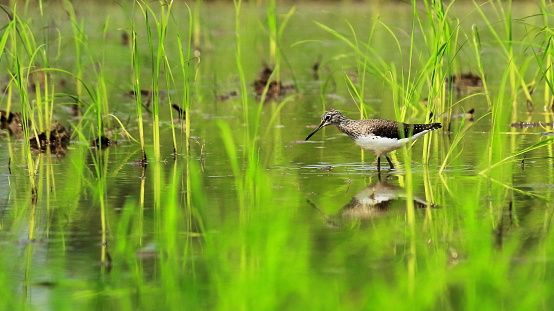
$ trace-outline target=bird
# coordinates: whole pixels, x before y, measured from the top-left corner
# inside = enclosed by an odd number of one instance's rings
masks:
[[[387,154],[392,151],[399,149],[408,142],[412,142],[430,131],[438,129],[442,127],[441,123],[418,124],[408,124],[391,120],[379,119],[369,119],[353,120],[346,117],[339,111],[335,109],[327,110],[322,116],[321,122],[317,128],[310,134],[306,137],[306,141],[322,128],[330,125],[334,125],[342,132],[348,135],[360,148],[373,153],[377,156],[377,169],[380,174],[380,164],[381,156],[385,156],[390,166],[390,170],[394,169],[394,165]]]

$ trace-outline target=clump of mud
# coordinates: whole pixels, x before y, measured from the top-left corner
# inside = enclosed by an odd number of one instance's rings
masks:
[[[55,122],[49,130],[40,133],[36,135],[31,136],[30,141],[30,146],[33,151],[44,152],[50,150],[51,154],[63,155],[67,152],[67,148],[69,144],[70,140],[70,133],[66,130],[64,126],[57,122]]]
[[[272,80],[270,82],[271,75],[273,74],[273,70],[266,65],[259,74],[259,78],[254,81],[253,85],[255,93],[258,98],[262,97],[266,89],[268,90],[265,94],[265,100],[275,100],[281,98],[285,96],[287,92],[294,90],[294,85],[290,84],[285,84],[280,81]]]
[[[3,110],[0,110],[0,128],[8,131],[9,133],[17,138],[22,138],[22,128],[23,120],[21,114],[17,112],[15,113],[9,112],[9,113]]]
[[[469,94],[476,89],[483,87],[483,81],[481,77],[475,74],[469,72],[467,73],[462,73],[458,75],[452,75],[446,78],[446,82],[456,93],[459,97],[462,94]]]
[[[96,138],[91,140],[90,142],[90,146],[93,148],[101,149],[105,149],[116,144],[116,141],[112,140],[105,136],[100,136]]]

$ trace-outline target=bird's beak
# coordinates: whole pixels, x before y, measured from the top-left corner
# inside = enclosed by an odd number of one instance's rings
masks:
[[[325,122],[323,120],[318,127],[310,134],[309,134],[305,140],[307,141],[312,136],[323,127],[325,126]]]

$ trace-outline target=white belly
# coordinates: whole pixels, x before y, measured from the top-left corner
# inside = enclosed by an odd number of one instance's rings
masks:
[[[373,153],[379,156],[384,155],[389,152],[399,149],[405,144],[410,141],[413,141],[425,133],[423,132],[410,138],[394,139],[381,137],[373,135],[359,137],[353,141],[360,147],[365,150]]]

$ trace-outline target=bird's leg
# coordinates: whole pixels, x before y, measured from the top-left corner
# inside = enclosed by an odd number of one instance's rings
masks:
[[[377,156],[377,167],[378,173],[380,176],[380,156]]]
[[[390,168],[391,170],[395,168],[391,160],[388,156],[389,155],[385,155],[386,158],[390,166]]]

